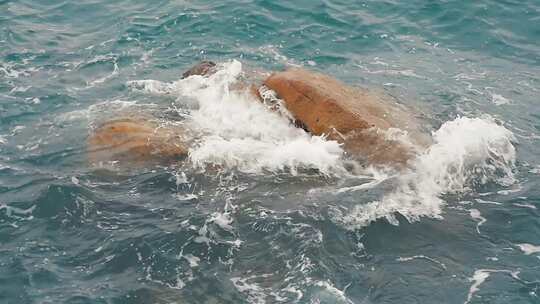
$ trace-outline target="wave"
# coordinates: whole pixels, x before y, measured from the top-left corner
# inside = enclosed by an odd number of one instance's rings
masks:
[[[397,186],[395,190],[385,195],[379,200],[356,206],[347,214],[336,219],[351,229],[364,227],[381,218],[385,219],[392,224],[399,224],[395,214],[400,214],[410,222],[418,220],[423,217],[441,218],[445,202],[440,196],[444,194],[456,194],[469,192],[479,185],[494,183],[507,186],[516,182],[512,171],[515,165],[516,153],[515,148],[512,143],[514,139],[512,132],[497,123],[490,117],[478,118],[461,117],[445,123],[437,131],[433,132],[434,143],[413,161],[410,169],[397,177]]]
[[[245,89],[230,89],[238,84],[242,76],[242,64],[234,60],[223,64],[215,74],[209,77],[193,76],[170,83],[165,83],[154,80],[133,81],[127,84],[132,88],[155,94],[163,94],[177,96],[177,102],[192,109],[185,123],[191,130],[198,130],[196,144],[189,150],[189,159],[195,167],[204,168],[210,165],[252,173],[286,171],[295,174],[302,168],[316,169],[322,174],[340,176],[350,176],[346,169],[349,160],[345,159],[342,148],[338,143],[319,136],[312,136],[291,124],[287,117],[269,110]],[[370,167],[361,171],[361,175],[369,179],[368,183],[339,190],[335,194],[377,187],[382,181],[391,179],[396,181],[396,187],[377,201],[356,205],[344,215],[338,212],[336,219],[350,229],[363,227],[383,217],[393,224],[399,224],[396,215],[400,214],[409,221],[415,221],[423,217],[441,218],[445,203],[441,196],[450,193],[465,193],[480,185],[492,182],[507,185],[514,183],[513,171],[516,156],[513,133],[488,116],[479,118],[459,117],[442,125],[439,129],[432,133],[433,143],[409,163],[408,169],[396,173]]]
[[[242,64],[238,61],[234,60],[223,64],[217,72],[209,77],[193,76],[170,83],[164,83],[153,80],[134,81],[127,84],[131,87],[155,94],[173,95],[177,97],[177,102],[192,110],[185,124],[192,130],[197,130],[196,142],[189,152],[189,159],[196,167],[205,168],[208,164],[228,169],[235,169],[247,173],[256,173],[286,171],[296,175],[299,169],[315,169],[326,175],[334,175],[345,171],[343,164],[343,151],[339,143],[328,140],[320,136],[312,136],[291,124],[287,118],[269,110],[250,93],[248,89],[232,90],[242,75]]]

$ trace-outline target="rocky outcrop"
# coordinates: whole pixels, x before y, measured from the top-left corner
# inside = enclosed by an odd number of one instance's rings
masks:
[[[183,129],[176,127],[161,127],[147,119],[127,118],[107,122],[98,127],[91,135],[88,140],[88,149],[90,162],[95,164],[104,163],[112,161],[116,162],[134,164],[145,164],[149,162],[155,163],[156,162],[165,163],[178,160],[184,158],[187,154],[188,150],[183,139]]]
[[[426,140],[419,131],[418,124],[415,117],[404,107],[388,100],[390,98],[363,89],[350,87],[331,77],[302,69],[294,68],[286,71],[273,74],[264,82],[265,86],[275,91],[284,102],[287,109],[308,131],[315,135],[326,135],[331,139],[341,142],[349,153],[376,163],[405,163],[414,153],[414,145],[422,145]],[[402,141],[395,138],[396,132],[393,128],[402,130],[408,133],[413,145]]]
[[[324,135],[343,144],[344,149],[352,156],[366,160],[370,164],[404,164],[413,157],[416,148],[425,145],[429,140],[419,129],[418,123],[411,111],[388,97],[368,90],[351,87],[331,77],[302,69],[296,68],[282,72],[274,73],[264,81],[264,86],[259,88],[240,82],[232,89],[252,91],[271,111],[277,111],[288,117],[296,126],[316,135]],[[182,128],[157,126],[150,118],[132,118],[112,120],[95,129],[88,141],[90,161],[94,163],[113,161],[136,163],[161,162],[169,162],[184,158],[188,151],[189,137]],[[203,61],[184,73],[183,78],[193,75],[209,76],[216,71],[216,64],[209,61]],[[402,130],[409,134],[405,142],[399,135]],[[281,100],[276,100],[274,91]],[[283,103],[288,111],[283,111]]]

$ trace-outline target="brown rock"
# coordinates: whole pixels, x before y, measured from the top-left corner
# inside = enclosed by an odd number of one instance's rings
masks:
[[[186,78],[193,75],[197,75],[206,76],[211,75],[216,72],[216,65],[214,62],[210,61],[202,61],[188,70],[182,74],[182,79]]]
[[[315,135],[325,135],[342,143],[347,151],[376,163],[405,163],[413,154],[413,149],[408,145],[396,140],[388,139],[385,131],[391,128],[397,128],[408,132],[415,144],[426,142],[419,131],[418,124],[414,116],[403,106],[389,100],[390,98],[379,95],[364,89],[350,87],[331,77],[302,69],[294,68],[286,71],[273,74],[264,83],[267,87],[275,91],[284,102],[287,109],[295,118],[303,124],[308,131]]]
[[[90,162],[96,164],[111,161],[117,161],[121,163],[140,164],[151,162],[170,162],[184,158],[188,151],[182,137],[182,130],[177,127],[161,127],[145,119],[126,118],[110,121],[103,124],[95,130],[88,140],[88,150]]]

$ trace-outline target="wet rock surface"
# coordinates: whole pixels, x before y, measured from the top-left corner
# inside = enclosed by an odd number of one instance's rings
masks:
[[[419,147],[425,146],[428,141],[427,136],[419,131],[419,123],[412,111],[389,97],[369,90],[349,86],[331,77],[315,72],[299,68],[295,68],[275,73],[265,79],[261,88],[241,82],[231,89],[247,90],[260,99],[270,111],[276,111],[289,119],[295,126],[315,135],[323,135],[342,144],[346,152],[355,158],[365,160],[367,164],[402,165],[412,158]],[[90,160],[94,163],[113,161],[137,163],[158,162],[167,162],[184,158],[187,154],[188,141],[185,136],[186,132],[178,127],[158,127],[148,117],[111,120],[97,128],[88,141]],[[216,71],[216,64],[210,61],[202,61],[183,74],[183,78],[193,75],[210,75]]]
[[[119,119],[107,122],[98,127],[91,135],[88,140],[88,149],[90,162],[96,164],[107,162],[116,162],[134,164],[145,164],[149,162],[169,162],[183,159],[187,154],[188,150],[184,142],[182,128],[168,126],[162,127],[144,118],[127,118],[125,119]]]
[[[215,63],[211,61],[201,61],[201,62],[192,67],[188,70],[182,74],[182,79],[184,79],[190,76],[194,75],[207,76],[212,74],[216,72],[216,63]]]
[[[388,97],[363,89],[348,86],[338,80],[322,74],[298,68],[272,74],[263,84],[275,92],[283,100],[287,109],[298,122],[314,135],[325,135],[344,144],[345,149],[352,154],[376,163],[383,163],[387,162],[404,163],[411,158],[414,152],[411,146],[416,144],[421,145],[427,140],[421,134],[417,120],[407,108],[394,102]],[[411,145],[397,140],[395,136],[398,129],[408,133]]]

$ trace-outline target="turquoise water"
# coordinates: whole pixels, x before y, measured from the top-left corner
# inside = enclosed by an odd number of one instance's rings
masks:
[[[536,1],[239,1],[101,1],[0,1],[0,303],[539,303],[540,273],[540,59],[540,2]],[[190,159],[170,166],[96,168],[87,163],[86,140],[96,123],[128,113],[145,113],[163,122],[180,121],[194,113],[202,113],[205,104],[223,109],[212,113],[224,125],[234,106],[224,99],[186,101],[180,76],[187,68],[204,58],[224,63],[242,62],[244,70],[279,70],[289,66],[302,66],[328,74],[348,83],[383,91],[422,114],[426,132],[438,132],[440,141],[409,173],[386,179],[367,172],[355,176],[332,173],[339,165],[322,158],[322,163],[305,164],[305,154],[257,168],[258,162],[234,163],[217,172],[199,167]],[[210,159],[202,148],[193,152],[204,161],[226,162],[238,146],[250,149],[246,155],[261,157],[256,145],[241,144],[226,150],[222,140]],[[305,150],[331,157],[323,144],[308,142]],[[151,89],[148,80],[161,85],[175,83],[180,90]],[[248,138],[265,124],[241,125]],[[232,138],[214,131],[208,133],[227,142]],[[193,115],[196,123],[209,125],[201,116]],[[271,142],[255,142],[272,151]],[[449,171],[439,180],[436,173]],[[240,131],[231,127],[233,138]],[[413,185],[402,190],[400,184]]]

